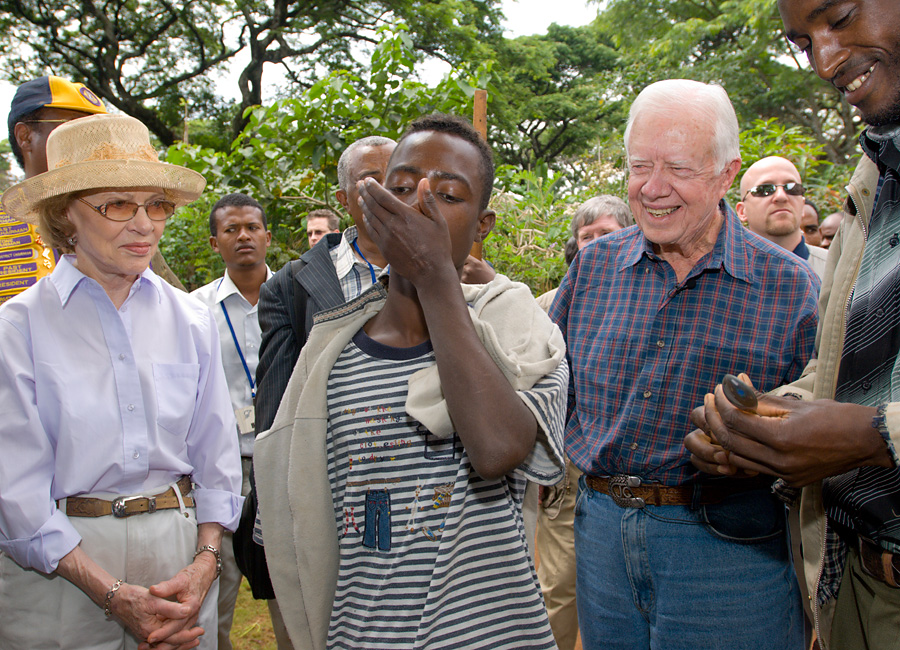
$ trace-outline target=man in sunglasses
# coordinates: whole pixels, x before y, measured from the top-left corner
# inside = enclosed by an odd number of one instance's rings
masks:
[[[741,221],[751,231],[806,260],[820,278],[824,276],[826,253],[821,250],[808,247],[802,235],[801,224],[805,201],[804,196],[805,191],[798,170],[789,160],[775,155],[761,159],[749,167],[743,176],[740,185],[741,201],[734,206]]]
[[[61,124],[71,120],[107,111],[102,101],[85,85],[54,76],[44,76],[24,83],[18,87],[11,104],[8,116],[9,141],[12,153],[23,170],[27,179],[48,171],[46,152],[46,141],[51,132]],[[33,284],[41,277],[50,273],[55,265],[56,256],[50,248],[46,247],[34,227],[13,220],[0,209],[0,304]],[[151,259],[151,269],[171,285],[185,290],[166,262],[158,250]]]
[[[805,572],[821,647],[827,650],[900,649],[900,400],[900,222],[900,3],[894,0],[778,0],[785,35],[807,56],[811,69],[854,106],[867,126],[860,138],[863,156],[847,187],[846,216],[831,245],[816,340],[816,359],[806,368],[801,379],[776,391],[784,397],[762,396],[752,414],[730,406],[721,387],[694,414],[695,424],[712,432],[716,445],[701,430],[690,433],[686,443],[698,468],[721,475],[755,471],[778,476],[794,487],[803,486],[800,513]]]

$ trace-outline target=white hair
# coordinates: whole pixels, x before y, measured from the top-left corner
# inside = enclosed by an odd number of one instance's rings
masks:
[[[615,196],[609,195],[601,195],[587,200],[576,209],[570,226],[571,236],[577,237],[579,229],[592,224],[603,216],[612,216],[621,228],[626,228],[634,223],[631,211],[627,203]]]
[[[687,79],[670,79],[653,83],[643,89],[631,105],[624,137],[626,156],[632,127],[636,119],[643,111],[668,112],[688,120],[698,114],[713,118],[713,155],[720,172],[732,161],[740,158],[739,129],[737,118],[732,103],[723,87],[716,84],[709,84]]]
[[[339,188],[345,192],[349,192],[350,183],[351,183],[349,167],[350,163],[350,159],[356,150],[365,147],[378,147],[397,144],[394,140],[381,136],[367,136],[350,144],[343,152],[339,159],[337,169],[338,182]]]

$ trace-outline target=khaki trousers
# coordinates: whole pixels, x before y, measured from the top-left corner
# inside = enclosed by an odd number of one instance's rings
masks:
[[[851,548],[838,594],[834,618],[832,624],[829,650],[900,650],[900,589],[893,588],[865,574],[861,567],[858,549]]]
[[[0,647],[4,650],[135,650],[139,643],[117,620],[106,620],[102,609],[78,588],[55,573],[48,575],[29,569],[24,569],[9,557],[0,552]],[[193,507],[183,511],[171,509],[119,519],[110,516],[93,518],[72,517],[71,522],[82,537],[81,548],[97,563],[113,575],[130,583],[147,587],[170,578],[192,562],[197,543],[197,524]],[[216,646],[216,606],[219,584],[215,581],[201,610],[199,623],[206,631],[199,646],[204,650],[214,650]]]
[[[537,544],[539,563],[537,571],[554,637],[560,650],[573,650],[578,636],[578,620],[576,604],[576,574],[574,532],[574,513],[578,479],[583,473],[567,459],[566,464],[566,476],[563,481],[550,488],[539,510],[537,530]]]

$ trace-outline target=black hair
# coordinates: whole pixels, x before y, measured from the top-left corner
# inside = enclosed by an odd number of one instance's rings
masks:
[[[209,220],[209,227],[211,236],[217,236],[217,230],[216,213],[220,208],[233,207],[252,207],[256,208],[260,211],[262,219],[263,227],[267,229],[267,220],[265,211],[259,202],[246,194],[240,193],[232,193],[224,196],[217,201],[210,211]]]
[[[32,120],[39,119],[43,107],[25,114],[18,118],[9,128],[9,145],[14,156],[20,167],[24,170],[24,157],[15,136],[15,125],[21,122],[26,123]]]
[[[819,209],[816,204],[809,199],[810,198],[805,198],[805,204],[811,206],[814,211],[815,212],[817,221],[821,220],[820,219],[820,214]]]
[[[445,133],[459,137],[474,145],[478,151],[480,156],[481,169],[480,178],[482,182],[482,193],[480,204],[482,210],[487,208],[493,188],[494,176],[494,166],[492,150],[468,120],[454,115],[436,113],[418,118],[409,125],[399,140],[398,144],[411,134],[429,131]]]

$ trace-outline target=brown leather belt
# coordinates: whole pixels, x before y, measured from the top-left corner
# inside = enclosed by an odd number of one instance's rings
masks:
[[[664,486],[657,483],[649,483],[644,485],[640,477],[628,475],[617,475],[610,477],[586,476],[586,483],[592,490],[609,495],[619,507],[642,508],[646,505],[660,506],[667,505],[687,506],[694,505],[708,505],[718,503],[735,494],[770,487],[774,479],[764,476],[745,479],[719,480],[699,485],[699,498],[695,493],[697,486],[693,485],[673,486]]]
[[[142,513],[152,513],[158,510],[180,508],[180,503],[173,487],[158,495],[147,497],[142,496],[124,497],[119,497],[111,501],[96,498],[84,497],[69,497],[66,501],[66,515],[73,517],[98,517],[112,515],[117,518],[123,518]],[[191,477],[183,476],[177,483],[185,507],[194,507],[194,500],[189,495],[192,488]]]
[[[860,564],[866,574],[893,588],[900,588],[900,554],[896,554],[886,551],[877,543],[859,535]]]

